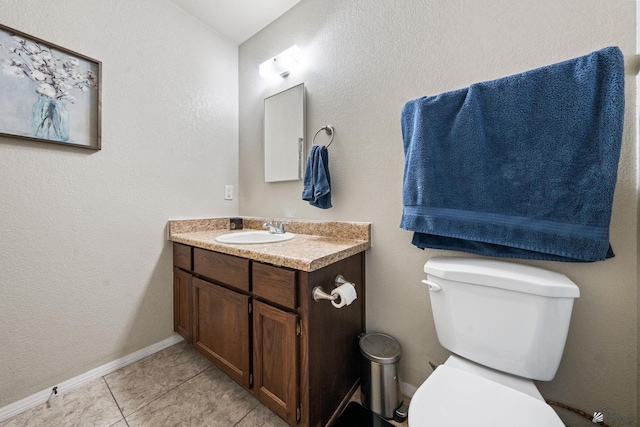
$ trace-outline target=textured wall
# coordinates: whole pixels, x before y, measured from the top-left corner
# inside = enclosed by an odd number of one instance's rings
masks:
[[[637,211],[635,118],[636,32],[636,2],[595,0],[459,1],[414,0],[407,2],[356,0],[305,0],[240,47],[240,214],[245,215],[367,221],[372,221],[373,248],[367,252],[367,330],[382,331],[397,337],[404,349],[401,370],[404,382],[416,387],[431,373],[427,361],[443,362],[448,354],[436,340],[427,288],[421,284],[423,264],[429,257],[444,253],[432,250],[421,251],[410,244],[412,234],[399,228],[402,207],[401,190],[404,160],[399,119],[401,107],[410,99],[458,88],[579,56],[609,45],[618,45],[625,55],[627,116],[620,169],[612,219],[611,240],[617,256],[605,262],[582,264],[542,262],[530,263],[562,272],[579,284],[583,296],[575,303],[570,335],[556,380],[538,385],[545,396],[590,411],[601,409],[608,413],[611,425],[623,425],[636,417],[637,374]],[[301,82],[307,86],[307,141],[324,124],[335,125],[336,137],[329,151],[334,208],[323,212],[301,201],[302,181],[264,184],[262,164],[262,98]],[[296,43],[307,55],[306,70],[275,83],[262,80],[258,74],[258,64]]]
[[[237,184],[237,48],[165,0],[56,0],[44,2],[33,0],[0,0],[0,23],[103,61],[102,150],[98,152],[0,137],[0,320],[0,407],[164,339],[172,333],[171,250],[165,231],[167,219],[237,214],[237,202],[223,202],[223,184]]]

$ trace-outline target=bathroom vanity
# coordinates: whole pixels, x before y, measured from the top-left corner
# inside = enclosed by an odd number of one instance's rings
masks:
[[[174,280],[174,329],[208,359],[291,425],[309,427],[325,426],[355,389],[360,377],[360,356],[357,337],[365,329],[365,270],[364,251],[370,247],[370,223],[358,223],[291,221],[286,228],[297,235],[287,242],[235,245],[218,243],[214,238],[230,232],[228,219],[173,221],[169,223],[170,238],[173,242]],[[313,301],[312,290],[318,285],[330,293],[339,274],[355,286],[358,298],[350,305],[337,309],[328,301]],[[244,228],[260,229],[264,221],[260,219],[244,219]]]

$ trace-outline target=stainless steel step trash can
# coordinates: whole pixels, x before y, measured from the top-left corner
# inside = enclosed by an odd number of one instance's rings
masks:
[[[401,346],[395,339],[388,335],[380,333],[369,333],[360,337],[359,345],[362,356],[361,402],[367,408],[385,418],[390,419],[394,417],[394,412],[402,403],[402,396],[400,390],[398,372],[398,363],[401,357]]]

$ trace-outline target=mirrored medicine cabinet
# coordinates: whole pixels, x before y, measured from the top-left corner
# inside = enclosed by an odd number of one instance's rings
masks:
[[[297,180],[302,179],[305,159],[305,117],[306,113],[305,100],[305,88],[303,83],[264,99],[264,150],[265,182],[273,182]]]

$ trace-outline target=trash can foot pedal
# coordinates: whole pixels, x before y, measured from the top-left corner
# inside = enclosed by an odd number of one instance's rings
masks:
[[[399,422],[404,422],[407,418],[409,405],[405,402],[403,401],[401,405],[394,411],[394,415],[393,417],[394,421]]]

